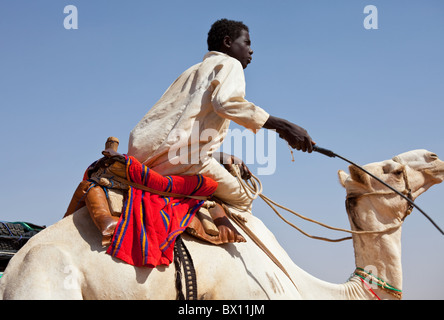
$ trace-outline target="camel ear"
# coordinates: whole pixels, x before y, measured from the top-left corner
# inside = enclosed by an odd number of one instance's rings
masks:
[[[339,170],[338,173],[339,180],[341,185],[344,187],[345,187],[345,181],[348,179],[349,175],[342,170]]]
[[[370,181],[370,176],[358,168],[352,165],[350,165],[349,168],[350,175],[352,180],[357,183],[370,187],[371,186]]]

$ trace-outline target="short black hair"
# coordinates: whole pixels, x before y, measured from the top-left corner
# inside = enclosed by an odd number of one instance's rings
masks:
[[[221,47],[224,37],[228,35],[233,41],[239,37],[242,30],[249,32],[248,28],[243,22],[239,21],[229,20],[224,18],[214,22],[209,31],[207,41],[209,51],[219,51]]]

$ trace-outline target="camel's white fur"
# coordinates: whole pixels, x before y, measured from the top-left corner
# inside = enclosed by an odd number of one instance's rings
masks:
[[[5,299],[176,299],[174,266],[151,268],[137,268],[113,258],[105,253],[105,249],[100,246],[100,235],[84,207],[74,214],[49,227],[32,238],[11,260],[0,282],[0,296]],[[333,284],[317,279],[295,265],[264,224],[256,217],[241,213],[247,218],[249,227],[276,256],[291,276],[292,281],[242,232],[247,239],[247,243],[211,246],[184,235],[185,242],[193,258],[197,275],[199,298],[204,299],[368,299],[374,297],[356,276],[343,284]],[[406,201],[397,196],[384,192],[388,189],[351,166],[349,175],[340,170],[339,177],[348,194],[381,193],[357,198],[348,208],[352,229],[380,230],[400,223],[407,206]],[[400,190],[404,190],[405,182],[400,170],[404,164],[414,199],[434,184],[442,182],[444,178],[444,163],[433,154],[425,150],[414,150],[398,156],[398,163],[391,160],[365,165],[366,169]],[[395,287],[402,288],[401,251],[400,247],[401,227],[386,234],[353,235],[356,266],[369,269]],[[389,299],[394,297],[374,287],[374,291],[379,297]]]

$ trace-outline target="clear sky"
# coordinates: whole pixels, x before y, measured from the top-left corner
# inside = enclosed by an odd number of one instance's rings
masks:
[[[318,144],[361,164],[385,160],[405,151],[422,148],[435,152],[444,160],[443,129],[444,104],[444,2],[440,0],[384,1],[380,0],[302,1],[208,1],[38,0],[0,1],[0,118],[1,150],[0,219],[6,221],[25,221],[45,225],[53,224],[62,217],[86,167],[100,156],[107,136],[117,136],[121,142],[119,151],[125,154],[130,131],[181,72],[201,60],[207,51],[206,37],[211,24],[219,18],[239,19],[249,26],[254,60],[245,71],[248,99],[274,115],[285,118],[307,129]],[[345,192],[338,182],[337,171],[347,169],[347,163],[314,153],[310,154],[295,151],[295,163],[285,142],[276,138],[276,152],[268,161],[277,160],[273,174],[260,176],[267,196],[307,216],[338,227],[349,228],[344,205]],[[439,274],[444,268],[444,237],[415,209],[403,228],[404,299],[444,299],[444,282]],[[335,244],[308,239],[282,222],[261,200],[256,200],[253,211],[271,230],[296,264],[317,277],[335,283],[345,282],[354,269],[353,247],[351,242]],[[444,227],[444,185],[437,185],[416,201],[440,226]],[[72,4],[78,9],[78,29],[64,29],[64,8]],[[343,235],[315,227],[286,215],[309,233],[337,238]],[[366,29],[363,23],[368,14],[362,12],[367,5],[377,6],[377,29]],[[251,162],[250,167],[254,174],[263,164]]]

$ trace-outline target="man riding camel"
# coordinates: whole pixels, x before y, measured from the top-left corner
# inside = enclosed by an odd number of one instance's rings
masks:
[[[314,143],[306,130],[286,120],[269,115],[266,111],[245,99],[245,86],[244,69],[251,63],[253,52],[248,27],[241,22],[221,18],[213,24],[208,34],[208,52],[201,63],[196,64],[181,74],[130,133],[128,153],[150,168],[163,175],[188,175],[201,174],[211,178],[218,182],[218,187],[214,195],[224,202],[241,210],[251,210],[252,200],[247,196],[237,180],[220,163],[228,167],[234,164],[239,165],[242,176],[248,178],[250,173],[245,164],[234,156],[216,152],[224,140],[231,120],[255,133],[262,128],[275,130],[293,148],[307,152],[312,152]],[[177,158],[178,151],[182,152],[185,148],[188,155]],[[212,134],[201,134],[206,131]]]
[[[274,130],[294,148],[306,152],[312,152],[314,143],[306,130],[284,119],[269,115],[266,111],[245,99],[245,79],[243,70],[251,63],[253,54],[248,27],[241,22],[222,19],[213,24],[208,34],[208,51],[202,62],[191,67],[179,76],[130,133],[127,155],[161,176],[185,176],[202,175],[217,182],[217,187],[213,195],[216,200],[241,211],[251,212],[252,202],[241,186],[240,182],[229,172],[235,164],[239,167],[242,178],[247,179],[251,176],[249,169],[239,158],[216,151],[224,140],[231,120],[256,133],[262,128]],[[86,205],[94,222],[102,234],[102,245],[110,245],[119,218],[111,215],[104,192],[97,181],[86,176],[77,189],[65,215],[69,215],[79,208],[79,203]],[[218,230],[219,238],[212,243],[242,242],[245,240],[230,223],[221,204],[214,206],[208,211]],[[203,227],[196,220],[197,235]],[[204,235],[205,240],[209,239]]]

